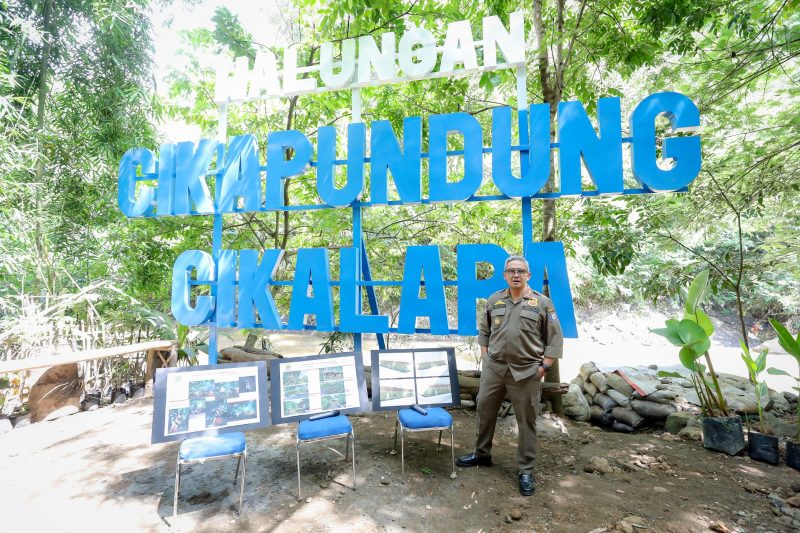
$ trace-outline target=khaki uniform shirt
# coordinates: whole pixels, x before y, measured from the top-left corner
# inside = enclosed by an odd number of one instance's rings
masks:
[[[504,289],[491,295],[487,301],[485,310],[481,317],[478,340],[479,345],[488,347],[487,365],[502,376],[509,369],[515,381],[520,381],[535,374],[544,357],[561,358],[563,353],[563,334],[552,301],[540,293],[526,287],[522,297],[516,303],[512,300],[509,289]]]

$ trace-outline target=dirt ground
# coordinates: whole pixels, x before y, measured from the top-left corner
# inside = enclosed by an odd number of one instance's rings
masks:
[[[351,490],[351,465],[321,443],[301,448],[304,499],[298,502],[293,424],[247,432],[248,453],[244,511],[237,516],[238,485],[233,484],[235,460],[218,460],[190,466],[183,477],[178,517],[172,518],[174,470],[179,443],[151,445],[152,399],[144,398],[19,429],[0,436],[0,477],[3,481],[4,525],[25,531],[339,531],[537,531],[590,532],[609,531],[624,518],[632,515],[641,518],[641,531],[704,532],[714,522],[722,522],[732,531],[792,531],[783,518],[775,515],[768,495],[791,497],[790,485],[800,479],[797,471],[703,450],[700,443],[668,440],[656,434],[617,434],[546,416],[540,418],[540,458],[536,469],[536,495],[526,498],[518,495],[515,470],[516,424],[512,416],[499,421],[494,443],[494,467],[459,469],[452,480],[448,435],[437,453],[435,432],[412,435],[406,442],[406,484],[401,483],[399,454],[391,454],[394,413],[370,413],[352,416],[356,436],[357,490]],[[474,437],[474,411],[458,409],[454,412],[456,455],[469,451]],[[607,474],[587,473],[583,469],[592,457],[605,457],[614,470]]]

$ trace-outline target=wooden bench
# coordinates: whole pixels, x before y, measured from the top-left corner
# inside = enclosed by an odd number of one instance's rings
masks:
[[[175,366],[177,362],[177,346],[174,341],[166,340],[158,340],[114,347],[95,349],[63,354],[51,354],[39,357],[6,361],[0,361],[0,374],[4,374],[51,367],[59,365],[89,361],[144,352],[147,352],[145,375],[146,395],[152,392],[152,383],[155,371],[155,358],[159,357],[162,366]]]

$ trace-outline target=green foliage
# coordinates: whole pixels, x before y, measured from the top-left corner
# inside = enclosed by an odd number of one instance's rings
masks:
[[[768,388],[766,383],[759,380],[759,375],[766,369],[766,359],[768,354],[768,350],[764,349],[759,353],[757,357],[753,358],[749,347],[744,342],[740,342],[742,350],[741,356],[746,365],[750,381],[755,387],[755,393],[759,418],[760,430],[763,434],[766,432],[763,413],[763,405],[762,400],[768,400]]]
[[[795,389],[800,395],[800,331],[795,338],[784,325],[775,319],[770,318],[770,323],[777,334],[780,346],[796,360],[798,364],[798,376],[794,378],[797,384]],[[794,377],[780,369],[770,368],[766,371],[773,375],[784,375]],[[800,404],[799,402],[797,417],[798,430],[796,438],[800,442]]]
[[[714,330],[707,315],[699,308],[707,289],[709,273],[704,270],[693,279],[689,287],[684,307],[685,311],[683,320],[671,319],[666,320],[666,328],[651,329],[651,332],[664,337],[672,344],[680,348],[678,356],[682,365],[692,372],[692,380],[701,403],[701,410],[705,416],[714,416],[718,413],[722,416],[728,416],[728,409],[711,362],[709,352],[711,345],[710,338]],[[712,380],[711,386],[705,379],[705,366],[697,362],[700,357],[704,357]],[[714,391],[710,390],[713,384]]]

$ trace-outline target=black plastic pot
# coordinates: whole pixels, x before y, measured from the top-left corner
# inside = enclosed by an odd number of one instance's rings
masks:
[[[98,392],[86,393],[84,400],[82,404],[82,409],[85,411],[90,411],[98,409],[100,406],[101,398],[101,394],[98,390]]]
[[[778,446],[779,442],[778,438],[773,436],[757,432],[748,431],[748,453],[749,457],[755,460],[765,462],[774,465],[779,464],[780,459]]]
[[[786,465],[797,470],[800,470],[800,441],[796,441],[788,440],[786,446]]]
[[[133,383],[130,387],[130,398],[140,398],[144,396],[145,391],[145,387],[144,383]]]
[[[125,402],[128,398],[127,391],[123,388],[119,388],[113,390],[111,394],[111,403],[116,404],[120,404]]]
[[[702,418],[703,438],[703,444],[706,449],[723,452],[729,455],[736,455],[742,451],[745,447],[744,432],[741,420],[738,416],[733,416],[729,417],[708,417]]]

